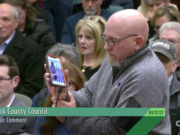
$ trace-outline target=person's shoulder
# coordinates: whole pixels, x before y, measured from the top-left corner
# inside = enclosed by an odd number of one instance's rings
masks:
[[[110,12],[104,9],[101,9],[101,11],[100,16],[105,17],[103,18],[108,19],[113,13]]]
[[[15,97],[11,105],[11,107],[28,107],[25,103],[20,100],[15,96]]]
[[[34,30],[35,31],[40,32],[40,33],[44,31],[50,31],[50,28],[46,21],[42,20],[40,20],[34,23],[36,24]]]
[[[23,48],[26,48],[30,45],[32,47],[36,45],[37,45],[37,43],[28,37],[24,36],[17,28],[16,31],[12,41],[17,41],[18,39],[18,44],[24,44],[22,45],[26,47]]]
[[[46,121],[46,117],[44,116],[40,116],[38,117],[37,118],[37,123],[42,123]]]
[[[66,19],[68,20],[66,21],[71,21],[69,22],[81,19],[84,17],[85,13],[84,11],[81,11],[73,15],[72,15]]]

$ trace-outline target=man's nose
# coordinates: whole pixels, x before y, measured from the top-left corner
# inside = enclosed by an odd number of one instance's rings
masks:
[[[2,22],[1,20],[0,22],[0,28],[2,28],[3,27]]]
[[[88,7],[92,7],[92,1],[90,0],[88,2]]]
[[[104,47],[105,50],[109,50],[111,48],[106,41]]]

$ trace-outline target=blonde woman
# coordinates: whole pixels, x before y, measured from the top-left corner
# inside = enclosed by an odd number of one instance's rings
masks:
[[[76,43],[80,56],[80,67],[86,78],[88,81],[94,73],[98,70],[102,62],[106,55],[106,51],[104,49],[104,44],[105,44],[101,36],[105,29],[106,23],[105,19],[99,16],[92,16],[79,20],[79,21],[76,26]]]

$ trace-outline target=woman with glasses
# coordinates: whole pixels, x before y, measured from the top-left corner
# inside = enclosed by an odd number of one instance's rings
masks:
[[[72,130],[67,128],[66,124],[62,123],[59,121],[54,117],[39,117],[38,116],[35,127],[33,134],[36,134],[41,135],[39,134],[46,135],[50,135],[51,133],[53,122],[54,118],[55,118],[55,119],[53,129],[53,135],[64,135],[66,134],[71,135],[75,135]],[[71,63],[67,62],[68,63],[63,63],[63,67],[64,71],[66,68],[69,72],[69,86],[68,88],[72,90],[77,91],[84,87],[84,84],[86,80],[85,76],[83,74],[77,66]],[[44,107],[52,107],[52,102],[51,100],[52,96],[53,95],[49,94],[45,104]]]
[[[44,20],[39,20],[38,18],[39,12],[34,8],[29,0],[6,0],[3,2],[9,4],[12,6],[16,9],[19,15],[18,29],[23,33],[23,35],[28,37],[35,41],[35,42],[39,44],[42,49],[44,55],[45,55],[47,51],[51,46],[55,44],[55,42],[49,26],[48,25]]]
[[[101,35],[104,31],[105,29],[106,23],[105,19],[99,16],[92,16],[79,20],[79,21],[76,26],[75,31],[76,29],[76,42],[77,48],[79,52],[81,61],[80,64],[80,68],[86,77],[88,81],[94,73],[96,73],[100,66],[102,62],[106,55],[106,51],[104,49],[104,45],[105,43],[102,38]]]
[[[150,43],[151,43],[157,39],[159,39],[159,29],[164,23],[169,22],[180,22],[180,15],[179,11],[175,8],[171,6],[165,6],[163,7],[162,7],[155,11],[155,12],[152,19],[151,20],[151,24],[153,27],[156,33],[150,40],[149,38]]]

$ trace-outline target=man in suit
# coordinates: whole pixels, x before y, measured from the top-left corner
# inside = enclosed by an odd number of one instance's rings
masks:
[[[44,65],[44,58],[41,50],[38,44],[33,41],[30,39],[22,35],[22,33],[17,29],[16,28],[18,24],[18,20],[19,20],[17,11],[12,7],[8,4],[0,4],[0,54],[6,54],[12,57],[16,62],[18,66],[20,73],[20,82],[16,89],[15,89],[17,93],[20,93],[28,96],[31,98],[43,88],[44,81],[43,77],[44,71],[43,63]]]
[[[18,84],[20,80],[19,75],[19,71],[16,63],[14,60],[14,59],[7,55],[0,55],[0,107],[28,107],[22,101],[18,100],[14,93],[14,88],[17,87]],[[23,130],[28,133],[33,133],[34,126],[36,121],[36,118],[34,117],[0,117],[0,133],[4,133],[8,131],[15,130]],[[9,120],[14,119],[20,119],[24,120],[22,123],[18,122],[8,123]]]
[[[83,8],[84,11],[79,12],[73,15],[66,19],[66,21],[64,27],[62,36],[61,43],[67,44],[71,44],[74,43],[74,45],[76,40],[75,33],[75,27],[77,23],[80,19],[83,19],[83,17],[88,16],[95,15],[99,15],[103,17],[107,20],[108,20],[108,19],[111,15],[112,13],[103,9],[101,9],[101,5],[103,1],[104,0],[95,0],[97,1],[91,0],[82,0],[82,4]]]

